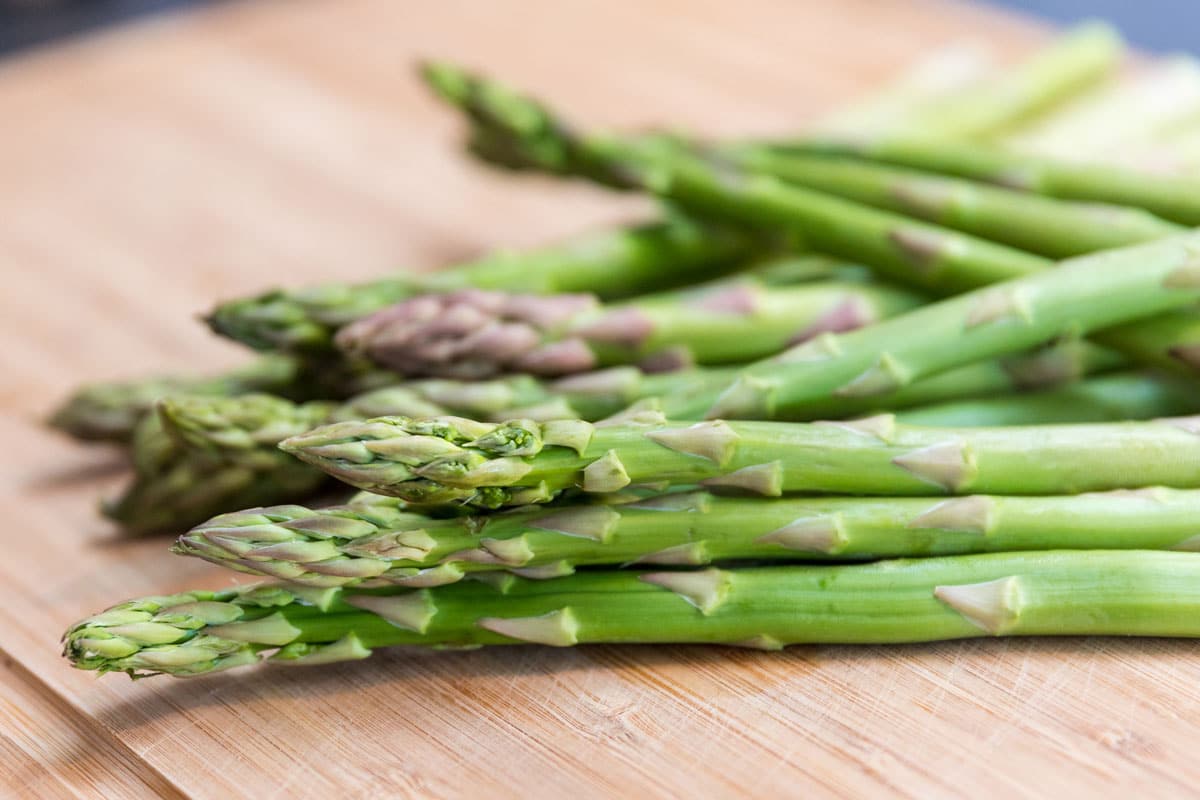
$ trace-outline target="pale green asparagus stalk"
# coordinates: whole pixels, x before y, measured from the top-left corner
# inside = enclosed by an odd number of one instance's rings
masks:
[[[221,515],[182,535],[174,549],[179,554],[199,557],[228,568],[314,587],[395,585],[416,588],[452,583],[471,573],[509,571],[530,578],[562,577],[584,566],[658,565],[693,566],[732,561],[856,560],[992,552],[1067,549],[1200,549],[1195,521],[1200,509],[1200,491],[1155,488],[1048,497],[967,496],[954,499],[847,497],[756,499],[720,496],[698,491],[659,495],[633,503],[552,507],[454,519],[431,519],[369,506],[310,509],[299,506],[261,508]]]
[[[75,667],[103,672],[122,671],[136,677],[149,674],[198,675],[269,659],[294,664],[315,664],[366,658],[374,648],[398,645],[462,646],[534,643],[558,647],[597,642],[648,643],[717,643],[771,650],[798,643],[895,643],[1012,635],[1136,635],[1194,637],[1200,635],[1200,554],[1148,551],[1053,551],[987,554],[838,566],[797,566],[645,572],[627,570],[590,572],[546,582],[507,576],[498,581],[466,581],[431,589],[353,590],[273,586],[194,592],[128,601],[73,625],[65,635],[65,655]]]
[[[1095,338],[1099,341],[1111,344],[1119,343],[1121,352],[1137,363],[1147,364],[1194,375],[1200,374],[1200,315],[1190,308],[1183,311],[1159,315],[1155,317],[1124,324],[1104,331]]]
[[[1118,34],[1108,25],[1094,22],[1077,27],[1025,62],[1002,72],[962,96],[951,96],[933,107],[923,109],[915,121],[891,135],[933,135],[953,140],[960,140],[999,135],[1039,114],[1062,100],[1099,81],[1114,71],[1125,52]]]
[[[1004,139],[1005,146],[1020,151],[1058,159],[1082,161],[1123,160],[1123,154],[1136,151],[1200,110],[1200,71],[1194,58],[1184,56],[1174,56],[1149,65],[1128,79],[1113,81],[1097,91],[1088,93],[1035,121]]]
[[[279,441],[323,423],[386,416],[430,417],[449,414],[497,422],[518,418],[546,421],[558,419],[602,420],[640,400],[662,397],[681,398],[724,388],[737,376],[737,368],[709,368],[650,374],[633,367],[617,367],[546,382],[520,375],[483,381],[432,380],[410,381],[365,393],[340,404],[317,402],[295,404],[273,396],[250,395],[228,398],[200,396],[173,396],[160,404],[160,411],[173,434],[190,446],[236,459],[240,448],[274,447]],[[972,364],[914,383],[889,396],[854,399],[839,398],[817,411],[819,417],[836,418],[984,396],[1009,396],[1013,392],[1052,388],[1123,366],[1123,360],[1113,353],[1073,339],[1015,357]],[[135,454],[145,448],[134,446]]]
[[[724,387],[736,376],[733,369],[708,369],[649,375],[632,368],[617,368],[547,383],[523,376],[481,382],[421,381],[373,391],[339,404],[320,402],[296,404],[275,397],[251,395],[230,398],[175,396],[161,402],[160,417],[151,414],[132,446],[137,474],[122,496],[106,505],[106,513],[129,534],[182,529],[230,508],[302,501],[325,486],[325,474],[276,450],[278,442],[327,421],[361,419],[384,415],[436,416],[449,410],[496,420],[529,417],[546,421],[571,418],[595,420],[615,413],[640,398],[666,396],[683,397]],[[1110,382],[1063,387],[1062,391],[1013,395],[1011,391],[1062,385],[1088,373],[1111,368],[1121,362],[1102,350],[1066,343],[1042,352],[1000,362],[982,362],[918,382],[887,398],[891,408],[918,407],[912,414],[924,424],[975,425],[1138,419],[1193,411],[1190,385],[1185,381],[1117,376]],[[847,416],[880,408],[877,402],[837,402],[831,415]],[[974,402],[962,398],[999,395]],[[942,402],[923,411],[919,405]]]
[[[874,90],[864,98],[853,100],[848,107],[839,108],[817,120],[810,130],[818,134],[837,136],[886,135],[912,127],[926,110],[944,107],[949,102],[978,94],[980,85],[998,75],[993,52],[977,42],[963,41],[941,48],[920,59],[883,88]]]
[[[1058,494],[1159,485],[1199,489],[1200,423],[1193,417],[1144,422],[1000,428],[930,428],[899,425],[887,414],[851,422],[788,423],[715,421],[692,424],[665,421],[657,411],[634,411],[596,425],[574,420],[489,424],[454,418],[420,420],[392,417],[326,426],[282,442],[282,448],[352,486],[422,504],[454,504],[490,508],[544,502],[571,488],[590,493],[614,492],[630,486],[700,485],[738,489],[768,497],[797,492],[924,496],[950,494]]]

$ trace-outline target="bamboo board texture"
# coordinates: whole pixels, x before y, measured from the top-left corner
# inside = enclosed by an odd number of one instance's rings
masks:
[[[362,663],[315,669],[268,667],[189,681],[100,679],[69,669],[58,655],[57,636],[71,621],[126,597],[229,583],[217,568],[168,555],[165,539],[120,542],[94,512],[95,497],[113,491],[124,475],[115,453],[72,445],[41,430],[37,419],[76,382],[165,370],[216,369],[243,358],[237,347],[209,338],[193,318],[215,300],[276,284],[368,277],[402,265],[426,268],[492,247],[530,245],[640,212],[641,204],[584,187],[498,177],[465,161],[456,149],[456,121],[425,96],[410,74],[415,57],[439,55],[489,70],[568,106],[585,122],[635,125],[666,122],[719,135],[787,132],[886,79],[926,50],[968,34],[986,37],[1014,56],[1045,36],[1037,26],[979,8],[913,0],[665,0],[394,3],[383,0],[258,1],[161,18],[0,63],[0,429],[8,457],[0,462],[0,582],[0,797],[734,797],[1180,796],[1200,784],[1197,644],[1107,639],[975,642],[888,648],[807,647],[776,654],[698,647],[511,648],[459,653],[384,652]]]

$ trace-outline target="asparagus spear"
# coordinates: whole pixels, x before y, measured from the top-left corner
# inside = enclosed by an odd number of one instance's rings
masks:
[[[275,661],[316,664],[367,657],[373,648],[400,645],[462,646],[533,643],[560,647],[595,642],[650,643],[720,643],[771,650],[795,643],[894,643],[1012,635],[1134,635],[1194,637],[1200,634],[1200,555],[1143,551],[1054,551],[1039,553],[1003,553],[837,566],[795,566],[655,572],[589,572],[547,582],[510,577],[497,582],[466,581],[431,589],[369,591],[271,586],[185,593],[132,600],[75,624],[65,634],[65,656],[78,668],[141,676],[153,674],[197,675],[253,663],[266,656]]]
[[[675,296],[652,296],[619,305],[601,306],[592,294],[565,294],[542,296],[468,290],[445,295],[425,296],[397,304],[345,326],[337,335],[337,344],[353,357],[365,357],[402,375],[479,379],[506,373],[565,375],[621,364],[666,365],[675,368],[697,364],[730,364],[770,355],[823,333],[851,330],[920,305],[924,299],[911,291],[885,285],[828,281],[773,287],[749,277],[714,288]]]
[[[452,417],[418,420],[396,417],[333,424],[281,442],[281,448],[352,486],[422,504],[454,504],[491,508],[543,502],[570,488],[590,493],[616,491],[632,485],[693,485],[736,488],[765,496],[804,492],[923,496],[980,492],[1000,494],[1057,494],[1159,485],[1183,488],[1200,487],[1198,421],[1191,417],[1136,423],[965,429],[908,427],[885,415],[852,422],[787,423],[714,421],[692,424],[664,421],[658,412],[641,410],[596,425],[571,419],[538,424],[524,419],[491,425]]]
[[[1192,380],[1165,374],[1143,374],[1134,372],[1106,375],[1040,392],[954,400],[922,406],[898,412],[897,419],[906,424],[962,427],[1020,425],[1034,425],[1154,419],[1159,417],[1193,414],[1200,410],[1196,383]]]
[[[291,291],[279,290],[222,304],[207,319],[216,332],[256,348],[315,353],[329,352],[335,330],[348,322],[417,294],[448,291],[470,287],[546,293],[588,290],[606,298],[621,297],[698,280],[725,272],[750,253],[752,242],[745,236],[721,227],[678,218],[665,222],[590,234],[556,245],[522,253],[500,252],[476,261],[419,277],[406,273],[362,284],[334,284]]]
[[[1200,491],[1159,489],[1041,497],[971,496],[953,499],[824,497],[791,499],[752,499],[716,496],[700,491],[660,495],[638,502],[615,505],[575,505],[439,520],[367,506],[312,510],[299,506],[261,508],[221,515],[181,536],[174,551],[237,570],[314,587],[399,585],[414,588],[452,583],[471,573],[508,570],[529,578],[562,577],[580,567],[602,565],[697,565],[736,560],[851,560],[1031,550],[1078,549],[1200,549],[1194,520],[1200,511]]]
[[[721,155],[748,169],[865,204],[932,221],[940,225],[1053,258],[1063,258],[1182,233],[1185,227],[1157,218],[1141,209],[1093,203],[1083,204],[1042,197],[1014,190],[910,169],[892,167],[854,159],[800,154],[784,154],[769,148],[751,146],[721,150]]]
[[[1059,161],[981,145],[922,139],[886,139],[872,142],[809,141],[785,145],[780,151],[850,156],[988,182],[1027,192],[1065,199],[1107,203],[1145,209],[1160,217],[1190,226],[1200,225],[1200,179],[1188,176],[1155,174],[1100,164],[1083,164]]]

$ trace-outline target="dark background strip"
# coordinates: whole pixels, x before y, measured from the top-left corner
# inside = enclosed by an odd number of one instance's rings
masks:
[[[1060,23],[1068,23],[1089,18],[1105,18],[1116,24],[1134,45],[1153,51],[1200,51],[1200,0],[991,0],[992,4],[1023,10]],[[216,0],[0,0],[0,55],[89,31],[149,14],[220,1]]]

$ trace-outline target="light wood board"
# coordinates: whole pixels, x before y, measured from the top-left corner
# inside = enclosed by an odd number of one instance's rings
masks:
[[[0,436],[6,457],[0,464],[0,797],[633,797],[832,796],[977,797],[1180,796],[1200,785],[1200,665],[1192,642],[1109,640],[986,641],[892,648],[795,648],[779,655],[700,647],[511,648],[462,653],[387,652],[365,662],[320,669],[262,668],[190,681],[103,679],[70,670],[58,655],[58,635],[71,621],[127,597],[231,582],[217,568],[168,555],[165,539],[121,543],[94,513],[95,497],[115,489],[124,474],[113,452],[74,446],[39,429],[38,418],[76,382],[158,371],[217,369],[245,357],[237,348],[208,336],[193,318],[215,300],[276,284],[367,277],[404,265],[426,268],[492,247],[529,245],[639,213],[643,204],[585,187],[499,177],[465,161],[456,148],[456,121],[425,96],[409,69],[418,56],[446,56],[487,70],[571,108],[584,122],[623,125],[670,123],[716,135],[785,133],[891,76],[926,50],[967,34],[988,37],[1009,54],[1021,53],[1045,34],[1033,25],[976,8],[916,0],[652,0],[397,3],[384,0],[258,1],[162,18],[0,63]]]

